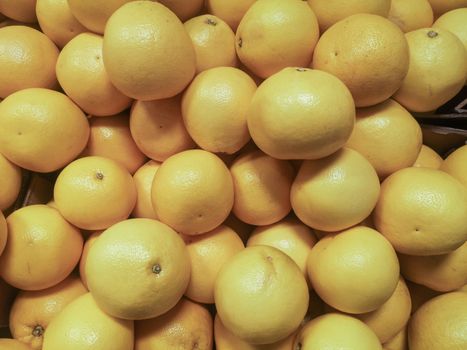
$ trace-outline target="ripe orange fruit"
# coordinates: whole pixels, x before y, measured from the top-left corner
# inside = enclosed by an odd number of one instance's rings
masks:
[[[157,0],[162,4],[168,8],[172,11],[179,17],[182,22],[186,21],[194,17],[200,13],[203,9],[204,5],[204,0],[193,0],[189,1],[181,0]]]
[[[79,264],[79,274],[82,282],[84,286],[88,289],[87,279],[86,274],[86,268],[87,258],[89,251],[91,247],[96,241],[103,231],[99,230],[100,231],[95,231],[89,235],[86,240],[83,249]]]
[[[136,203],[132,212],[131,216],[137,218],[144,218],[157,219],[152,203],[151,194],[151,190],[154,177],[161,163],[151,160],[144,164],[134,173],[133,178],[136,188],[137,194],[137,198]]]
[[[357,151],[365,157],[372,165],[375,169],[379,177],[383,179],[399,169],[405,168],[413,165],[417,158],[422,144],[422,132],[418,123],[407,110],[398,103],[390,99],[386,101],[371,107],[357,109],[357,116],[355,126],[346,146]]]
[[[175,154],[195,147],[195,144],[189,135],[184,125],[181,110],[181,94],[172,98],[149,101],[135,101],[132,107],[130,115],[130,130],[133,138],[138,147],[146,156],[157,161],[162,161]]]
[[[62,215],[75,226],[88,230],[95,230],[104,229],[128,217],[132,211],[136,202],[137,195],[135,185],[130,173],[120,164],[110,159],[96,156],[90,156],[73,161],[62,170],[56,180],[54,188],[54,199],[57,207]]]
[[[35,29],[21,25],[12,25],[0,29],[0,63],[0,74],[2,78],[0,85],[0,98],[4,98],[13,93],[23,89],[36,87],[45,88],[53,88],[57,86],[57,81],[55,73],[55,66],[59,52],[57,48],[54,44],[47,36]]]
[[[305,67],[310,64],[313,51],[318,40],[319,34],[318,22],[315,15],[306,2],[296,1],[266,0],[257,0],[248,10],[243,17],[236,31],[236,52],[241,62],[255,74],[262,78],[268,77],[287,67]]]
[[[17,288],[24,290],[38,290],[51,287],[64,280],[74,268],[78,262],[83,248],[83,239],[79,230],[67,222],[58,211],[45,205],[32,205],[16,210],[7,217],[8,231],[8,237],[7,244],[3,253],[0,257],[0,275],[8,283]],[[57,262],[51,265],[51,261]]]
[[[208,304],[214,304],[214,285],[219,271],[222,267],[224,263],[228,262],[235,254],[244,249],[243,243],[237,233],[227,226],[221,225],[215,229],[204,234],[193,236],[182,236],[187,246],[191,262],[191,277],[185,295],[189,298],[197,302]]]
[[[212,349],[213,345],[213,322],[209,311],[202,306],[187,299],[183,298],[170,311],[158,317],[150,319],[135,322],[135,350],[179,349]]]
[[[211,68],[223,66],[226,67],[233,67],[237,66],[237,57],[235,49],[235,34],[225,21],[215,16],[211,15],[203,15],[189,19],[184,24],[185,28],[192,41],[196,55],[196,72],[198,73]]]
[[[94,117],[90,119],[90,136],[86,147],[80,156],[99,156],[111,159],[121,164],[132,174],[146,161],[146,156],[139,150],[132,137],[129,127],[129,115],[126,113],[121,113],[116,115],[104,118],[98,118]]]
[[[412,112],[428,112],[434,110],[448,101],[458,93],[464,85],[467,74],[467,53],[461,41],[453,34],[445,29],[437,28],[423,28],[405,34],[410,53],[410,62],[408,72],[398,90],[393,97],[398,102]]]
[[[391,296],[394,292],[399,279],[399,265],[396,254],[389,241],[373,229],[362,226],[358,226],[339,233],[328,234],[313,247],[308,257],[307,270],[314,289],[324,302],[338,310],[349,313],[363,313],[373,311],[382,306]]]
[[[398,0],[391,0],[391,7],[387,18],[400,27],[404,33],[419,29],[429,27],[433,24],[433,11],[428,0],[414,0],[410,1]]]
[[[462,183],[467,188],[467,145],[463,145],[465,146],[460,147],[453,152],[445,159],[441,165],[440,170],[444,171],[452,176]]]
[[[42,350],[43,336],[50,322],[62,311],[65,306],[78,297],[88,292],[78,277],[71,275],[60,283],[50,288],[38,291],[20,291],[15,300],[11,309],[9,326],[13,337],[18,340],[28,345],[34,350]]]
[[[467,50],[467,30],[464,25],[467,18],[467,1],[466,3],[466,7],[462,8],[455,9],[445,13],[437,19],[433,25],[434,28],[442,28],[447,30],[451,32],[457,36],[461,41]]]
[[[436,255],[448,253],[460,247],[467,239],[467,190],[453,177],[439,170],[412,167],[396,171],[382,183],[380,196],[374,212],[374,220],[376,227],[392,244],[398,252],[413,255]]]
[[[420,152],[414,164],[412,165],[415,167],[422,167],[426,168],[439,169],[443,162],[443,160],[439,154],[431,148],[425,145],[422,145]]]
[[[248,75],[239,69],[231,67],[218,67],[209,69],[197,75],[184,93],[182,101],[182,113],[185,126],[189,134],[200,147],[208,151],[232,154],[240,150],[250,139],[247,124],[247,111],[256,89],[256,84]]]
[[[158,2],[146,1],[132,1],[122,6],[112,14],[107,23],[105,30],[103,46],[103,56],[105,67],[110,79],[116,87],[126,95],[139,100],[149,100],[167,98],[174,96],[182,91],[188,84],[194,76],[196,65],[195,52],[190,38],[183,25],[174,13]]]
[[[37,22],[36,14],[35,12],[36,0],[2,0],[0,3],[0,12],[6,16],[10,18],[20,22],[24,22],[28,23]]]
[[[227,329],[237,337],[251,344],[271,344],[286,338],[296,331],[304,317],[307,310],[309,298],[307,283],[302,273],[293,260],[276,248],[265,246],[252,246],[244,249],[225,263],[219,272],[215,285],[215,302],[218,315]]]
[[[239,0],[235,1],[227,2],[223,0],[207,0],[206,5],[208,12],[220,18],[226,22],[230,26],[233,31],[236,31],[239,24],[244,15],[251,6],[257,0]]]
[[[4,156],[17,165],[26,169],[39,172],[49,172],[54,171],[64,166],[77,157],[84,148],[87,142],[89,133],[89,125],[83,113],[66,95],[48,89],[32,88],[19,91],[7,97],[0,105],[0,147],[0,151]]]
[[[427,0],[431,3],[430,4],[433,9],[435,17],[436,18],[440,17],[443,14],[447,12],[458,8],[467,7],[467,1],[465,0],[451,0],[447,1],[443,0]]]
[[[292,208],[299,219],[312,228],[329,232],[342,230],[357,224],[369,216],[377,202],[380,190],[379,179],[373,167],[361,154],[349,148],[344,148],[327,157],[316,160],[310,160],[304,161],[292,185],[290,197]],[[347,205],[352,202],[352,206]]]
[[[332,74],[342,80],[351,92],[357,107],[367,107],[384,101],[394,94],[401,85],[409,67],[409,52],[407,43],[402,31],[393,23],[387,19],[377,15],[369,14],[356,14],[339,21],[326,31],[320,38],[316,46],[313,57],[313,68],[323,70]]]
[[[152,219],[131,219],[119,222],[102,233],[89,249],[85,268],[88,287],[100,308],[110,315],[125,319],[146,319],[156,317],[168,311],[176,305],[186,290],[190,277],[190,259],[185,244],[178,234],[165,224]]]
[[[36,0],[36,13],[39,24],[42,31],[45,34],[60,48],[64,47],[69,41],[77,35],[86,31],[88,31],[72,14],[67,0]]]
[[[286,68],[267,79],[259,86],[252,100],[247,116],[248,127],[253,140],[262,151],[275,158],[282,159],[315,159],[324,157],[334,152],[344,145],[351,133],[355,122],[355,106],[349,91],[341,81],[332,75],[321,71],[302,68]]]
[[[0,338],[0,350],[30,350],[32,349],[25,344],[19,341],[14,339]]]
[[[230,170],[234,185],[234,198],[233,213],[242,221],[252,225],[268,225],[277,222],[286,216],[291,211],[290,196],[290,190],[292,185],[294,174],[291,164],[285,160],[279,160],[271,157],[258,150],[254,150],[239,155],[231,165]]]
[[[103,38],[98,35],[90,33],[81,33],[69,41],[61,51],[57,61],[56,72],[59,83],[69,97],[88,114],[99,116],[104,116],[113,115],[121,112],[131,105],[131,99],[119,92],[110,81],[103,62],[102,53]]]
[[[11,162],[0,153],[0,174],[2,174],[0,178],[0,211],[6,210],[14,203],[17,198],[21,188],[22,175],[21,168],[17,166]],[[0,256],[1,254],[1,248],[0,250]]]
[[[232,178],[228,169],[220,159],[212,153],[201,150],[188,150],[177,154],[164,161],[157,171],[153,181],[152,190],[152,205],[159,220],[170,226],[178,232],[189,235],[194,235],[207,232],[219,226],[228,216],[232,208],[234,200],[234,191]]]

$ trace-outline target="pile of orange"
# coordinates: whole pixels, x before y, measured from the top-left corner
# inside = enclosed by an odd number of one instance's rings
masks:
[[[413,113],[433,112],[463,90],[467,75],[467,1],[413,0],[287,0],[162,0],[158,1],[102,0],[0,0],[0,337],[0,350],[267,350],[467,350],[467,144],[446,152],[428,145]],[[22,202],[27,178],[43,176],[53,190],[46,201],[29,189],[32,201]]]

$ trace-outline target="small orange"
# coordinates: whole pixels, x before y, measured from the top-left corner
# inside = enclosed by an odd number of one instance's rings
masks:
[[[14,203],[17,198],[21,188],[22,176],[21,168],[11,162],[0,153],[0,174],[2,174],[0,178],[0,211],[6,210],[8,208]],[[1,254],[1,248],[0,250],[0,256]]]
[[[401,0],[391,0],[391,7],[387,18],[400,27],[404,33],[423,28],[430,27],[433,23],[434,18],[431,6],[428,0],[413,0],[409,1]]]
[[[431,148],[425,145],[422,145],[420,152],[414,164],[412,165],[415,167],[422,167],[427,168],[438,169],[442,166],[443,160],[439,154]]]
[[[0,12],[6,16],[20,22],[25,22],[29,23],[33,22],[37,22],[36,14],[35,12],[36,0],[2,0],[0,3]]]
[[[144,218],[157,219],[152,203],[151,196],[151,190],[154,177],[161,163],[151,160],[144,164],[134,173],[133,178],[136,186],[137,196],[137,200],[134,208],[132,212],[131,216],[137,218]]]

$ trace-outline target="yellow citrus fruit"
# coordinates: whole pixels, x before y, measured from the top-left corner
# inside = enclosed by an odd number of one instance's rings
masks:
[[[29,345],[34,350],[41,350],[42,346],[44,333],[47,329],[49,324],[64,308],[68,304],[75,299],[88,292],[78,277],[71,275],[67,278],[53,287],[38,291],[20,291],[13,304],[10,314],[9,326],[13,337],[18,340]]]
[[[17,198],[21,188],[22,176],[21,168],[11,162],[0,153],[0,174],[2,174],[0,178],[0,211],[6,210],[8,208],[14,203]],[[1,248],[0,253],[1,255]]]
[[[214,153],[218,152],[231,154],[238,151],[247,144],[250,139],[247,123],[247,112],[252,98],[256,90],[256,84],[248,75],[239,69],[232,67],[216,67],[204,71],[197,75],[184,93],[182,101],[182,113],[185,126],[188,132],[193,139],[201,148]]]
[[[152,203],[151,194],[151,189],[155,174],[162,163],[152,160],[151,160],[144,164],[134,173],[133,177],[136,188],[137,194],[137,198],[135,206],[132,212],[131,216],[137,218],[142,218],[157,219]]]
[[[158,316],[166,312],[176,305],[186,290],[190,277],[190,259],[184,242],[176,232],[166,225],[158,221],[150,219],[130,219],[119,222],[102,233],[90,248],[87,256],[85,269],[88,286],[98,305],[107,313],[112,316],[126,319],[146,319]]]
[[[251,6],[257,0],[239,0],[235,1],[213,0],[206,0],[206,5],[208,12],[220,18],[226,22],[230,26],[233,31],[236,31],[239,24],[244,15]]]
[[[91,156],[78,159],[67,165],[59,174],[54,187],[54,198],[57,207],[62,215],[75,226],[88,230],[95,230],[104,229],[128,217],[132,211],[136,202],[136,188],[130,173],[123,166],[111,159],[97,156]]]
[[[396,172],[387,178],[382,184],[380,197],[374,212],[374,220],[376,227],[392,244],[398,252],[411,255],[436,255],[448,253],[460,247],[467,239],[467,190],[456,179],[440,170],[410,167]]]
[[[334,152],[344,145],[351,133],[354,126],[355,116],[355,106],[350,92],[342,82],[332,75],[321,71],[302,68],[286,68],[267,79],[259,86],[252,100],[247,116],[248,127],[253,140],[258,146],[264,152],[275,158],[282,159],[315,159],[324,157]]]
[[[433,11],[428,0],[414,0],[410,1],[400,0],[391,0],[391,5],[388,16],[388,19],[400,27],[404,33],[423,28],[430,27],[433,23]]]
[[[291,165],[288,161],[276,159],[269,156],[258,150],[254,150],[239,155],[231,165],[230,170],[234,185],[234,199],[233,212],[241,221],[254,225],[268,225],[277,222],[286,216],[291,211],[290,196],[290,191],[294,177],[294,173]]]
[[[465,146],[460,147],[453,152],[445,159],[441,165],[440,170],[444,171],[454,177],[462,183],[467,188],[467,145],[463,145]]]
[[[309,350],[320,349],[324,349],[335,350],[339,349],[354,350],[382,350],[381,345],[375,333],[366,325],[361,321],[350,316],[334,313],[330,313],[316,318],[305,325],[298,334],[294,344],[293,349]]]
[[[54,44],[47,36],[35,29],[21,25],[12,25],[0,29],[0,72],[2,79],[0,86],[0,98],[4,98],[13,93],[20,90],[33,87],[48,88],[52,88],[56,87],[57,83],[55,72],[55,66],[59,52],[57,48]]]
[[[313,68],[323,70],[332,74],[342,80],[351,92],[357,107],[367,107],[384,101],[398,90],[409,68],[409,49],[402,31],[394,23],[383,17],[371,14],[356,14],[337,22],[322,35],[315,48],[313,59]]]
[[[467,18],[467,1],[466,3],[466,7],[462,8],[455,9],[445,13],[437,19],[433,25],[434,28],[442,28],[447,30],[451,32],[457,36],[461,41],[466,49],[467,51],[467,29],[465,25]]]
[[[338,310],[349,313],[363,313],[373,311],[382,306],[391,296],[395,291],[399,278],[399,265],[395,251],[389,242],[378,232],[370,228],[362,226],[358,226],[339,233],[328,234],[317,243],[312,249],[307,261],[307,270],[314,289],[324,302]]]
[[[408,332],[409,346],[410,350],[444,350],[463,349],[467,348],[467,329],[465,326],[467,323],[467,293],[457,292],[451,292],[437,297],[424,304],[413,316],[409,324]]]
[[[0,338],[0,350],[31,350],[31,348],[25,344],[17,340],[13,339],[4,338]]]
[[[80,260],[79,265],[79,274],[82,282],[84,286],[88,289],[87,279],[86,274],[86,268],[87,256],[91,247],[102,233],[104,231],[100,230],[99,231],[95,231],[88,236],[85,242]]]
[[[116,115],[104,118],[100,118],[94,117],[90,119],[90,136],[86,147],[80,156],[99,156],[111,159],[121,164],[133,175],[138,168],[142,166],[146,160],[146,156],[140,151],[133,139],[129,127],[129,115],[126,113],[121,113]]]
[[[434,110],[448,101],[458,93],[464,85],[467,74],[467,53],[461,41],[453,34],[447,30],[440,28],[423,28],[405,34],[410,52],[410,62],[408,72],[398,90],[393,97],[398,102],[412,112],[426,112]]]
[[[77,35],[86,31],[88,31],[72,14],[67,0],[37,0],[36,5],[36,14],[41,30],[60,48],[64,47],[69,41]]]
[[[102,52],[103,38],[98,35],[90,33],[82,33],[69,41],[61,51],[57,61],[56,72],[58,81],[63,89],[70,98],[88,114],[99,116],[105,116],[117,114],[130,106],[131,102],[130,98],[122,94],[110,81],[103,63]]]
[[[100,350],[104,349],[121,350],[133,350],[134,346],[134,328],[133,321],[118,319],[111,316],[100,309],[90,293],[87,293],[74,300],[63,309],[50,323],[46,333],[44,335],[43,350]]]
[[[407,167],[412,166],[416,160],[422,144],[422,134],[421,129],[418,123],[407,110],[398,103],[390,99],[375,106],[357,109],[357,116],[355,126],[346,146],[355,150],[362,154],[372,165],[380,178],[384,178],[398,170]]]
[[[133,138],[139,148],[146,156],[157,161],[162,161],[175,154],[195,147],[195,143],[188,134],[183,122],[181,108],[181,94],[172,98],[149,101],[135,101],[132,107],[130,115],[130,130]]]
[[[233,67],[237,66],[237,57],[235,49],[235,34],[226,22],[216,16],[210,15],[201,15],[190,19],[184,23],[185,28],[192,41],[196,55],[196,72],[198,73],[211,68],[223,66],[226,67]]]
[[[219,226],[228,216],[232,208],[234,200],[234,191],[232,178],[228,169],[217,156],[209,152],[201,150],[188,150],[170,157],[162,163],[155,175],[151,191],[153,208],[159,220],[170,226],[178,232],[189,235],[194,235],[207,232]]]
[[[414,283],[407,279],[406,283],[409,289],[412,303],[412,307],[411,314],[415,313],[421,306],[431,299],[443,293],[438,292],[431,289],[422,285]]]
[[[78,263],[83,247],[83,239],[79,230],[67,222],[56,209],[43,205],[30,205],[17,210],[7,217],[8,231],[8,238],[6,247],[0,258],[0,275],[9,284],[23,290],[39,290],[54,286],[66,278]]]
[[[248,10],[243,17],[236,31],[236,52],[241,62],[256,75],[262,78],[268,77],[284,68],[296,66],[305,67],[310,64],[314,48],[318,40],[319,34],[318,22],[315,15],[306,2],[300,1],[264,0],[257,0]]]
[[[338,0],[308,0],[308,3],[316,15],[319,23],[320,29],[323,32],[335,23],[345,18],[355,14],[366,13],[378,15],[383,17],[387,17],[391,4],[391,0],[354,0],[342,2]]]
[[[158,317],[150,319],[135,322],[135,350],[181,349],[212,349],[213,345],[213,322],[212,317],[207,309],[202,306],[187,299],[183,298],[170,311]]]
[[[191,262],[191,277],[185,295],[189,298],[197,302],[208,304],[214,304],[214,285],[219,271],[224,263],[228,262],[235,254],[244,249],[244,245],[237,233],[225,225],[221,225],[215,229],[204,234],[193,236],[182,236],[185,242],[187,247]]]
[[[380,188],[379,179],[372,165],[359,153],[349,148],[344,148],[327,157],[321,159],[304,161],[292,185],[290,198],[293,210],[300,220],[309,226],[316,229],[329,232],[345,229],[357,224],[370,215],[378,199]]]
[[[6,16],[17,21],[29,23],[33,22],[37,22],[35,10],[36,4],[36,0],[2,0],[0,3],[0,12]]]
[[[179,17],[181,21],[186,21],[194,17],[200,13],[203,9],[204,4],[204,0],[192,0],[188,1],[184,0],[159,0],[157,1],[169,8],[172,11]]]
[[[425,145],[422,145],[420,152],[418,156],[413,165],[415,167],[420,167],[427,168],[438,169],[442,166],[443,160],[439,154],[431,148]]]
[[[465,243],[455,250],[445,255],[421,256],[413,256],[400,254],[399,258],[402,274],[408,279],[414,282],[425,286],[435,291],[446,292],[458,289],[467,284],[467,243]]]
[[[433,9],[435,17],[436,18],[447,12],[458,8],[467,7],[467,1],[465,0],[428,0]]]
[[[383,350],[409,350],[408,347],[408,342],[407,327],[405,327],[392,338],[383,344]]]
[[[23,168],[39,172],[49,172],[54,171],[64,166],[77,157],[84,148],[87,142],[89,133],[89,124],[83,112],[64,94],[51,90],[39,88],[31,88],[19,91],[7,97],[0,105],[0,151],[9,160]]]
[[[307,311],[309,299],[308,288],[306,281],[301,271],[292,259],[276,248],[259,245],[245,248],[225,263],[219,272],[215,285],[215,304],[220,319],[227,329],[237,337],[249,343],[256,344],[271,344],[286,338],[297,330]]]
[[[7,242],[8,236],[8,230],[7,223],[5,219],[4,215],[1,210],[0,213],[0,256],[1,256],[5,248]]]
[[[190,38],[183,25],[174,13],[164,6],[157,2],[147,1],[132,1],[119,8],[109,19],[105,30],[103,46],[103,57],[106,71],[114,85],[127,96],[141,100],[149,100],[167,98],[174,96],[182,91],[188,84],[195,74],[196,64],[195,52]]]

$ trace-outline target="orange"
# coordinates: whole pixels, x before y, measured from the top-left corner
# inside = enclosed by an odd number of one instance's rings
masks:
[[[321,71],[302,68],[286,68],[267,79],[259,86],[252,100],[247,116],[248,127],[253,140],[262,151],[275,158],[282,159],[315,159],[325,157],[342,147],[350,136],[355,123],[355,106],[349,91],[341,81],[332,75]]]
[[[57,170],[76,158],[86,145],[89,133],[89,124],[82,111],[64,94],[52,90],[37,88],[32,88],[19,91],[7,97],[0,105],[0,123],[2,127],[0,131],[0,152],[12,162],[23,168],[38,172],[49,172]]]
[[[319,34],[318,22],[314,13],[306,3],[301,1],[261,0],[257,0],[248,10],[243,17],[236,31],[236,52],[241,62],[255,74],[262,78],[268,77],[284,68],[293,66],[305,67],[310,64],[313,51],[318,40]]]
[[[138,147],[144,154],[150,158],[158,161],[162,161],[175,154],[195,147],[195,144],[189,135],[184,125],[181,110],[181,94],[172,98],[149,101],[135,101],[132,107],[130,115],[130,130],[133,138]]]
[[[409,110],[415,112],[428,112],[436,109],[448,101],[458,93],[464,85],[467,74],[467,53],[461,41],[453,34],[447,30],[439,28],[423,28],[405,34],[410,53],[410,62],[408,72],[398,90],[393,97],[397,101]]]
[[[429,0],[414,0],[410,1],[400,0],[391,0],[391,7],[387,18],[400,27],[404,33],[423,28],[430,27],[433,23],[433,12]]]
[[[234,200],[234,191],[232,178],[228,169],[217,156],[209,152],[201,150],[188,150],[170,157],[162,163],[155,175],[151,192],[153,207],[158,218],[178,232],[189,235],[201,234],[212,230],[221,224],[228,216],[232,208]]]
[[[117,114],[130,106],[132,100],[118,91],[110,81],[103,63],[102,54],[103,37],[90,33],[81,33],[69,41],[61,51],[57,61],[56,72],[58,80],[65,93],[88,114],[99,116],[105,116]]]
[[[394,294],[399,278],[399,265],[395,251],[389,242],[375,230],[362,226],[358,226],[339,233],[328,234],[313,247],[308,257],[307,270],[314,289],[324,302],[336,309],[345,312],[358,314],[373,311],[382,306]]]
[[[17,293],[17,289],[8,284],[2,279],[0,277],[0,327],[8,327],[9,321],[9,315],[11,306]]]
[[[227,2],[223,0],[207,0],[206,5],[208,12],[222,19],[231,27],[233,31],[236,31],[239,24],[244,15],[251,5],[257,1],[255,0],[243,0],[231,1]]]
[[[100,308],[110,315],[121,318],[138,320],[156,317],[168,311],[175,306],[182,296],[186,289],[190,278],[190,258],[184,242],[176,232],[166,225],[158,221],[150,219],[132,219],[119,222],[102,233],[90,248],[87,256],[85,270],[88,287]]]
[[[218,67],[209,69],[198,74],[183,95],[182,104],[182,113],[184,122],[188,132],[195,142],[202,148],[211,152],[219,152],[231,154],[240,150],[250,139],[246,118],[247,111],[256,89],[256,84],[248,75],[239,69],[231,67]]]
[[[136,218],[144,218],[157,219],[152,203],[151,194],[151,190],[154,177],[161,163],[151,160],[144,164],[134,173],[133,178],[136,186],[137,196],[137,200],[134,208],[131,215]]]
[[[408,342],[407,327],[404,327],[399,333],[389,340],[383,344],[383,350],[409,350],[408,347]]]
[[[323,70],[334,75],[343,81],[351,92],[357,107],[367,107],[384,101],[398,90],[409,68],[409,49],[402,31],[393,23],[387,19],[377,15],[369,14],[356,14],[339,21],[326,31],[321,37],[315,48],[313,59],[313,68]]]
[[[255,227],[255,226],[246,223],[237,218],[232,212],[225,221],[223,224],[229,227],[237,233],[245,244],[246,244],[247,241],[251,233]]]
[[[310,160],[304,161],[292,185],[290,198],[293,210],[300,220],[309,226],[316,229],[330,232],[345,229],[357,224],[369,216],[377,202],[380,190],[379,179],[373,167],[361,154],[349,148],[344,148],[327,157],[316,160]]]
[[[185,21],[190,19],[194,17],[199,14],[202,10],[204,6],[204,0],[192,0],[188,1],[182,0],[157,0],[164,5],[172,11],[179,17],[181,21]]]
[[[284,218],[291,211],[290,196],[290,191],[294,176],[293,168],[289,162],[285,160],[281,160],[270,157],[259,150],[253,150],[239,155],[231,165],[230,170],[233,179],[235,196],[234,197],[233,213],[241,220],[252,225],[267,225],[272,224]]]
[[[467,7],[467,1],[465,0],[428,0],[433,9],[435,17],[436,18],[447,12],[458,8]]]
[[[211,68],[223,66],[233,67],[237,66],[237,57],[235,49],[235,34],[225,21],[215,16],[211,15],[201,15],[190,19],[184,23],[185,28],[192,41],[196,55],[196,72],[198,73]]]
[[[21,188],[22,176],[21,168],[11,162],[0,153],[0,174],[2,174],[0,178],[0,211],[6,210],[15,202],[17,198]],[[1,248],[0,250],[0,256],[1,254]]]
[[[462,183],[467,188],[467,145],[463,145],[465,146],[460,147],[453,152],[445,159],[441,165],[440,170],[444,171],[452,176]]]
[[[86,147],[81,155],[84,156],[99,156],[111,159],[121,164],[132,174],[146,161],[146,157],[138,148],[131,135],[129,127],[129,115],[126,113],[121,113],[116,115],[104,118],[98,118],[94,117],[90,119],[90,136]]]
[[[6,16],[20,22],[26,22],[28,23],[33,22],[37,22],[36,14],[35,12],[36,0],[2,0],[0,3],[0,12]]]
[[[397,171],[386,179],[381,186],[381,194],[374,212],[374,220],[376,227],[392,244],[398,252],[411,255],[436,255],[448,253],[460,247],[467,239],[467,190],[453,177],[441,171],[433,169],[412,167]]]
[[[86,274],[86,268],[87,258],[89,251],[91,247],[96,241],[103,231],[99,230],[100,231],[95,231],[86,239],[79,264],[79,274],[82,282],[84,286],[88,289],[87,279]]]
[[[225,263],[229,261],[234,255],[244,249],[243,243],[237,233],[227,226],[221,225],[215,229],[204,234],[193,236],[182,236],[186,244],[191,261],[191,276],[189,284],[185,293],[187,297],[197,302],[208,304],[214,304],[214,285],[219,271]]]
[[[442,293],[435,291],[424,286],[419,284],[414,283],[407,279],[406,282],[409,289],[412,303],[412,307],[411,314],[415,313],[421,306],[431,299],[437,296],[442,294]]]
[[[47,36],[35,29],[21,25],[12,25],[0,29],[0,74],[2,77],[2,83],[0,83],[0,98],[4,98],[13,93],[20,90],[33,87],[48,88],[53,88],[57,86],[57,81],[55,73],[55,66],[59,52],[57,48],[54,44]]]
[[[467,293],[457,292],[451,292],[437,297],[424,304],[413,316],[409,324],[408,335],[410,350],[446,350],[463,349],[467,348],[467,330],[465,326],[467,323]]]
[[[392,0],[355,0],[342,2],[337,0],[308,0],[308,3],[316,15],[320,26],[320,30],[323,32],[335,23],[345,18],[355,14],[366,13],[378,15],[383,17],[387,17],[391,4]]]
[[[221,321],[229,331],[237,337],[251,344],[271,344],[286,338],[297,330],[307,311],[309,299],[307,283],[299,268],[291,258],[276,248],[259,245],[245,248],[225,263],[219,272],[215,285],[215,302],[217,311]]]
[[[447,30],[451,32],[457,36],[461,41],[467,50],[467,30],[465,26],[465,23],[467,19],[467,1],[465,7],[466,8],[461,8],[455,9],[445,13],[437,19],[433,25],[434,28],[442,28]]]
[[[166,313],[158,317],[147,320],[137,321],[135,324],[135,350],[181,349],[212,349],[213,345],[213,324],[212,317],[207,309],[200,305],[184,298],[182,298],[176,306]]]
[[[401,254],[399,256],[402,274],[408,279],[414,282],[425,286],[433,290],[443,292],[453,291],[462,287],[467,283],[467,243],[464,244],[452,252],[444,255],[422,256],[412,256]]]
[[[57,177],[54,188],[54,198],[57,208],[64,217],[75,226],[88,230],[95,230],[104,229],[128,217],[132,211],[136,202],[136,188],[130,173],[123,166],[111,159],[97,156],[90,156],[73,161],[64,168]]]
[[[66,279],[53,287],[38,291],[21,291],[17,296],[12,306],[10,317],[10,330],[13,337],[27,344],[34,350],[42,350],[43,336],[50,322],[63,310],[65,306],[78,297],[88,292],[78,277],[71,275]]]
[[[36,14],[41,30],[60,48],[64,47],[69,41],[77,35],[88,30],[72,15],[72,14],[67,0],[37,0],[36,5]]]
[[[87,293],[74,300],[63,309],[51,322],[44,336],[43,350],[100,350],[104,349],[121,350],[133,350],[134,346],[134,326],[133,321],[118,319],[110,316],[101,310],[90,293]]]
[[[439,154],[431,148],[425,145],[422,145],[420,152],[414,164],[412,165],[415,167],[422,167],[427,168],[438,169],[442,166],[443,160]]]
[[[8,230],[9,234],[6,247],[0,258],[0,275],[8,283],[17,288],[24,290],[38,290],[52,287],[65,279],[78,263],[83,247],[83,241],[80,231],[65,220],[56,209],[43,205],[31,205],[17,210],[7,217]]]
[[[336,349],[357,350],[381,350],[382,348],[376,335],[369,327],[359,320],[347,315],[334,313],[330,313],[316,318],[304,326],[299,333],[295,341],[293,349],[309,350],[320,349],[327,349],[332,350]]]
[[[183,25],[174,13],[159,3],[150,1],[132,1],[119,8],[110,18],[106,26],[103,45],[103,57],[106,70],[112,83],[127,96],[141,100],[149,100],[167,98],[174,96],[182,91],[189,83],[195,74],[196,66],[196,56],[191,40]]]
[[[398,170],[407,167],[412,166],[416,160],[421,148],[422,142],[422,134],[421,129],[418,123],[407,110],[398,103],[390,99],[386,101],[371,107],[357,109],[357,117],[355,126],[346,146],[355,150],[362,154],[372,164],[380,178],[384,178]]]
[[[0,350],[30,350],[32,349],[23,343],[14,339],[0,338]]]

